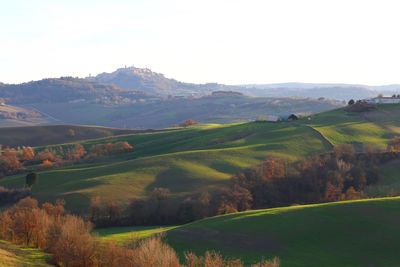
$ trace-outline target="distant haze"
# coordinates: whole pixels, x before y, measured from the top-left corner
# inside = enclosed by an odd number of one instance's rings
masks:
[[[195,83],[215,82],[229,84],[270,83],[290,82],[345,83],[376,85],[400,83],[398,68],[400,60],[400,37],[398,33],[400,2],[395,0],[302,0],[284,0],[276,1],[254,0],[205,0],[201,1],[181,0],[164,1],[148,0],[83,1],[17,0],[0,3],[0,82],[17,83],[49,77],[96,75],[104,71],[110,72],[125,65],[149,68],[181,81]]]

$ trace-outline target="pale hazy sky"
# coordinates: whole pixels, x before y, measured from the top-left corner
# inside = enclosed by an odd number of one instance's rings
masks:
[[[286,82],[292,81],[305,82],[333,82],[375,84],[400,83],[400,1],[378,0],[202,0],[195,1],[189,0],[158,1],[154,0],[92,0],[0,0],[0,82],[21,82],[49,77],[94,75],[105,71],[109,72],[125,65],[150,68],[167,76],[189,82],[216,82],[232,84]]]

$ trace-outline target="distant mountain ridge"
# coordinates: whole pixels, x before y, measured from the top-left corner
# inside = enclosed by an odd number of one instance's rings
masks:
[[[231,85],[212,83],[199,84],[182,82],[170,78],[146,68],[137,68],[132,66],[118,69],[110,73],[102,73],[92,77],[80,78],[66,77],[45,79],[18,84],[5,84],[0,82],[0,97],[12,104],[25,104],[51,102],[83,101],[93,103],[133,103],[138,100],[149,98],[164,98],[169,96],[190,97],[200,97],[208,95],[215,91],[232,91],[255,97],[270,97],[321,98],[326,98],[338,100],[361,99],[373,97],[381,93],[385,94],[400,93],[400,85],[390,85],[374,86],[346,84],[300,83],[261,84]]]
[[[288,83],[262,84],[246,84],[241,86],[247,88],[241,92],[252,96],[273,97],[294,97],[329,98],[338,100],[363,99],[377,96],[379,94],[383,94],[390,95],[394,93],[400,92],[400,85],[396,84],[377,86],[372,86],[359,84],[327,83],[304,83],[290,82]]]
[[[378,95],[380,92],[369,88],[358,86],[345,85],[341,86],[336,85],[319,87],[304,87],[306,88],[298,87],[286,87],[279,85],[274,86],[270,85],[264,87],[260,84],[259,86],[249,87],[242,91],[245,94],[257,97],[287,97],[310,98],[326,98],[339,100],[362,99],[373,97]]]
[[[229,85],[214,83],[198,84],[181,82],[174,79],[167,78],[162,74],[154,72],[149,69],[145,69],[137,68],[132,66],[118,69],[110,73],[102,73],[94,77],[87,78],[89,80],[116,86],[126,89],[134,89],[152,94],[161,95],[181,95],[186,96],[190,95],[197,96],[201,96],[209,94],[215,91],[234,91],[242,93],[246,95],[257,97],[287,97],[310,98],[327,98],[339,100],[360,99],[373,97],[380,93],[384,93],[389,94],[393,92],[400,92],[400,85],[395,84],[378,86],[371,86],[359,84],[327,83],[300,83],[294,82],[271,84],[259,84]]]
[[[281,83],[259,84],[247,84],[239,85],[248,88],[253,88],[251,87],[260,88],[288,88],[307,89],[320,88],[343,87],[355,87],[364,88],[372,90],[382,90],[391,91],[400,89],[400,84],[392,84],[373,86],[369,85],[357,84],[335,83],[311,83],[291,82],[287,82],[285,83]]]

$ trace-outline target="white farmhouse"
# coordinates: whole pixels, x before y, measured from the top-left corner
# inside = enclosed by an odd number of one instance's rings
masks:
[[[388,97],[380,96],[373,98],[365,100],[367,103],[372,104],[400,104],[400,96],[398,95],[396,96]]]

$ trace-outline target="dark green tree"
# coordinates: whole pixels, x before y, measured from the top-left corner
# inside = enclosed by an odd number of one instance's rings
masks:
[[[26,186],[30,188],[32,188],[32,186],[36,183],[37,179],[37,174],[33,172],[29,172],[26,176]]]
[[[289,122],[290,121],[298,120],[298,116],[294,115],[296,114],[291,114],[288,118]]]

